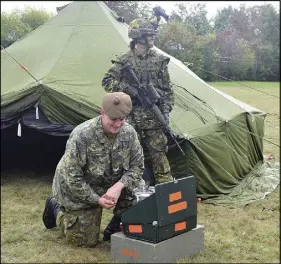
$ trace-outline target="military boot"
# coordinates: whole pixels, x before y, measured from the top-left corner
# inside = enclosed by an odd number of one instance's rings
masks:
[[[58,214],[60,209],[60,205],[56,203],[56,201],[54,197],[51,196],[46,200],[45,207],[43,214],[43,222],[46,228],[49,229],[56,227],[56,218]]]
[[[110,241],[111,239],[111,235],[117,232],[119,232],[121,231],[120,227],[121,219],[119,216],[116,216],[114,215],[104,231],[103,235],[103,241]]]

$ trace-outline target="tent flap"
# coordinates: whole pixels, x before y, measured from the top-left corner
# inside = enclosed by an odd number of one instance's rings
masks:
[[[217,197],[205,200],[204,203],[206,203],[218,205],[222,205],[230,207],[243,207],[249,204],[258,200],[264,199],[267,195],[275,190],[280,183],[280,163],[258,162],[255,166],[253,170],[240,182],[240,184],[232,188],[231,192],[226,195],[220,195]]]

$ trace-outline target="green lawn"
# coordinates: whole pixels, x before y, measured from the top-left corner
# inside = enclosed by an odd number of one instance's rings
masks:
[[[241,87],[241,83],[243,88],[244,85],[251,87],[255,89],[266,89],[264,90],[270,89],[274,89],[273,92],[277,92],[280,93],[280,91],[275,89],[281,88],[280,87],[280,83],[278,82],[264,82],[246,81],[238,81],[236,82],[223,81],[219,82],[210,82],[209,84],[218,88],[220,88],[224,89],[228,87]]]
[[[95,263],[99,262],[112,263],[108,246],[101,243],[97,248],[90,249],[68,246],[58,230],[46,230],[42,222],[42,213],[46,199],[51,193],[53,170],[14,170],[1,172],[1,263]],[[224,207],[200,203],[198,209],[198,223],[204,225],[205,231],[205,249],[194,256],[178,261],[188,263],[280,263],[280,222],[279,218],[280,210],[279,186],[275,191],[262,200],[251,204],[243,208],[231,209]],[[279,145],[280,120],[279,107],[279,99],[269,96],[234,83],[221,82],[219,83],[211,83],[211,85],[227,93],[268,113],[265,130],[265,137]],[[271,93],[279,97],[280,90],[279,83],[273,83],[243,82],[243,84]],[[279,161],[279,148],[265,141],[264,146],[264,154],[272,153],[275,161]],[[104,210],[101,233],[111,216],[111,211]]]

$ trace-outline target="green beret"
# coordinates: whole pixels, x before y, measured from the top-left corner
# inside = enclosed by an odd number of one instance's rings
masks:
[[[132,102],[130,96],[125,93],[121,92],[115,92],[111,93],[106,93],[103,98],[102,106],[105,113],[107,115],[112,118],[117,118],[115,119],[121,118],[119,119],[124,118],[129,115],[132,110]]]

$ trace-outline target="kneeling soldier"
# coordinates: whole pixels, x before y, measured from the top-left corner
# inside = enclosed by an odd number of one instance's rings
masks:
[[[104,240],[110,240],[110,235],[119,230],[120,224],[120,213],[124,210],[132,206],[132,191],[141,182],[144,169],[144,162],[143,151],[134,128],[124,121],[132,109],[132,103],[129,95],[122,92],[106,93],[102,104],[101,115],[85,122],[77,126],[72,132],[67,142],[65,152],[56,169],[52,188],[54,197],[52,196],[47,199],[45,209],[43,215],[43,222],[48,229],[58,226],[62,231],[68,241],[73,243],[78,246],[94,246],[98,243],[102,212],[102,208],[108,209],[114,207],[114,216],[104,233]]]

